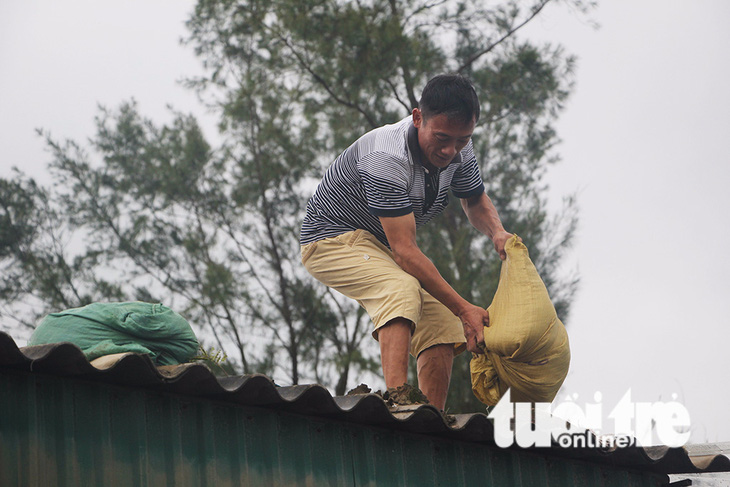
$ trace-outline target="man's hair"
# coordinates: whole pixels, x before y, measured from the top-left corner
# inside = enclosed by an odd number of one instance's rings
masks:
[[[474,87],[468,79],[458,74],[441,74],[430,79],[423,90],[419,105],[424,119],[441,114],[446,114],[448,118],[452,118],[467,123],[473,120],[478,121],[480,114],[480,104]]]

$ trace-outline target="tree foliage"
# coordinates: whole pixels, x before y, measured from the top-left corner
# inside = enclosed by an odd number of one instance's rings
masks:
[[[45,312],[105,299],[159,300],[178,309],[244,373],[263,372],[290,383],[317,380],[343,394],[364,373],[380,367],[370,335],[371,325],[361,309],[312,280],[299,263],[298,232],[306,201],[327,163],[365,131],[403,118],[416,106],[421,88],[433,74],[458,71],[472,78],[483,101],[483,114],[473,138],[487,188],[507,228],[523,237],[564,319],[578,280],[561,276],[559,265],[572,237],[576,221],[574,201],[568,199],[563,214],[549,215],[542,175],[557,158],[554,149],[557,139],[553,124],[571,90],[573,59],[556,46],[540,45],[519,38],[519,29],[540,13],[549,1],[488,3],[472,0],[199,0],[188,22],[188,43],[206,67],[206,75],[187,82],[219,116],[219,142],[212,148],[193,117],[175,112],[171,123],[159,126],[143,117],[133,101],[115,110],[100,109],[96,133],[86,148],[72,141],[61,143],[44,134],[52,154],[53,188],[42,188],[22,174],[0,182],[0,310],[28,327]],[[500,262],[489,241],[470,228],[456,201],[441,217],[419,232],[419,242],[457,292],[476,304],[488,305],[496,287]],[[477,409],[469,389],[467,356],[456,361],[449,408],[462,411]]]

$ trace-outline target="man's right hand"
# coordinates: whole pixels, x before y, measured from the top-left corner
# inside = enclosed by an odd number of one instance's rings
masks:
[[[464,333],[466,340],[467,350],[471,352],[480,354],[485,352],[478,345],[484,343],[484,326],[489,326],[489,315],[487,310],[470,304],[469,307],[460,313],[459,317],[464,327]]]

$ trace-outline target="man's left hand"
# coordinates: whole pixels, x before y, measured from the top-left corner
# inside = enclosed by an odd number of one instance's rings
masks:
[[[495,233],[492,239],[495,249],[498,253],[501,260],[506,260],[506,255],[505,246],[507,241],[514,235],[510,233],[505,231],[501,231],[496,233]]]

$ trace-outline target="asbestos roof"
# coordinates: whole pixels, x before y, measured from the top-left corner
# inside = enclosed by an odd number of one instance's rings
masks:
[[[269,378],[263,375],[217,377],[203,364],[156,367],[147,355],[130,353],[120,354],[112,359],[100,358],[90,364],[79,348],[70,343],[61,343],[19,348],[9,334],[0,332],[0,369],[7,368],[42,374],[70,377],[201,398],[206,398],[244,405],[276,409],[314,417],[329,418],[349,422],[490,445],[495,445],[492,422],[482,413],[449,415],[449,422],[434,406],[418,405],[393,410],[378,394],[368,394],[333,397],[325,387],[316,384],[279,387]],[[719,445],[689,445],[685,448],[641,447],[618,448],[611,451],[595,448],[567,449],[556,447],[548,449],[529,449],[545,455],[551,455],[596,463],[666,474],[681,473],[730,472],[730,444]]]

